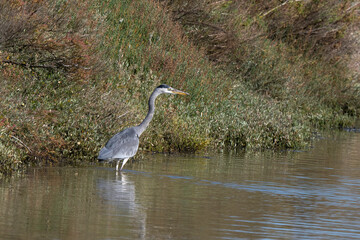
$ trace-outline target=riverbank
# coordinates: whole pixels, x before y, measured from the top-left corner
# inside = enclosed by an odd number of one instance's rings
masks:
[[[229,2],[192,5],[188,1],[181,10],[179,6],[153,1],[69,1],[65,3],[53,0],[46,3],[37,1],[26,3],[1,1],[1,23],[9,23],[1,31],[1,35],[0,100],[0,172],[6,174],[20,170],[29,165],[50,164],[73,164],[96,161],[97,154],[108,138],[123,128],[140,123],[147,111],[147,100],[152,90],[162,82],[190,93],[190,97],[174,97],[162,96],[157,105],[155,117],[141,140],[141,151],[194,152],[209,148],[237,147],[250,149],[301,148],[311,143],[312,132],[329,127],[351,126],[359,108],[359,80],[346,67],[346,56],[326,49],[345,40],[348,29],[358,21],[356,13],[338,10],[336,3],[328,5],[331,10],[320,4],[299,6],[294,3],[284,7],[289,15],[297,9],[298,17],[288,22],[295,24],[305,23],[318,26],[317,16],[331,14],[337,21],[326,18],[322,23],[327,27],[339,24],[339,31],[330,39],[308,39],[306,34],[297,35],[293,32],[275,28],[276,21],[287,22],[276,13],[260,14],[266,6],[248,6],[249,12],[239,12],[242,8]],[[309,49],[315,43],[323,48]],[[342,23],[349,16],[348,26]],[[316,9],[317,15],[309,9]]]

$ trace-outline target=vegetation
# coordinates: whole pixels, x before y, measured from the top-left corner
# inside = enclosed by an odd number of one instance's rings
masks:
[[[0,173],[8,174],[32,164],[81,164],[95,160],[99,149],[111,135],[128,126],[138,124],[146,114],[149,94],[159,84],[164,83],[191,93],[189,97],[162,97],[157,103],[157,111],[150,128],[143,134],[140,148],[144,151],[197,151],[211,147],[238,147],[250,149],[301,148],[309,144],[314,131],[330,127],[340,127],[351,124],[353,119],[359,115],[360,86],[358,73],[348,68],[351,54],[358,45],[351,43],[351,33],[358,31],[359,15],[356,1],[256,1],[155,1],[92,1],[58,0],[40,1],[0,0]]]

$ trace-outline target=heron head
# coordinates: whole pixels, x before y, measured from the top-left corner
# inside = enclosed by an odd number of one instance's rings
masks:
[[[175,89],[165,84],[163,84],[157,87],[158,90],[159,88],[162,92],[163,93],[174,94],[185,95],[189,95],[188,93]]]

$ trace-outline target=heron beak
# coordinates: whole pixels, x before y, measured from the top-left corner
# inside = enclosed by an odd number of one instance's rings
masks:
[[[171,92],[174,94],[184,95],[188,95],[190,94],[176,89],[172,89]]]

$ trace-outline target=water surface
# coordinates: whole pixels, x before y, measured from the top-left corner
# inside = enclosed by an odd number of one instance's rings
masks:
[[[142,160],[128,164],[123,172],[116,175],[113,166],[105,165],[99,167],[77,168],[38,168],[29,170],[26,176],[0,180],[0,239],[360,239],[360,133],[349,132],[337,134],[317,142],[313,148],[306,151],[289,151],[283,152],[210,154],[205,156],[183,155],[166,155],[160,154],[148,155]]]

